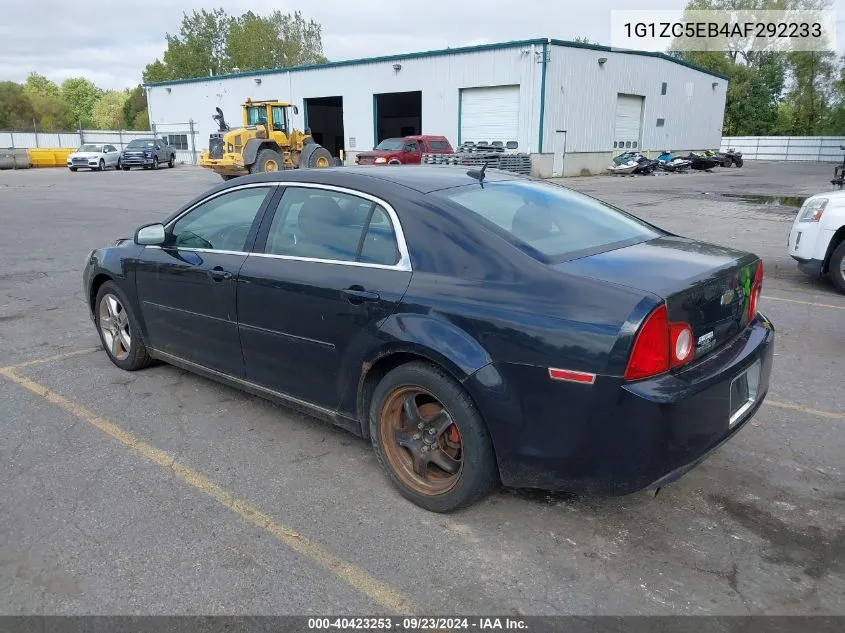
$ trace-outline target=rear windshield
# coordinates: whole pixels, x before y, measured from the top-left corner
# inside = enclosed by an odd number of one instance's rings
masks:
[[[493,224],[497,228],[551,260],[561,260],[648,240],[662,235],[657,230],[641,221],[595,199],[559,186],[530,181],[487,182],[483,187],[477,184],[444,190],[440,194]]]
[[[127,149],[152,148],[155,142],[151,140],[136,139],[129,142]]]

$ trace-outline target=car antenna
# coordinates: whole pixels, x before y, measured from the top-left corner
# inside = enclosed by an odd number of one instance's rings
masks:
[[[486,169],[488,165],[486,161],[480,170],[470,170],[465,173],[472,178],[477,179],[483,188],[483,183],[485,176]]]

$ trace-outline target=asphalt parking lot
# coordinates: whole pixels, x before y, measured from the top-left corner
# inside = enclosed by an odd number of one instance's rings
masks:
[[[769,399],[751,424],[695,470],[653,498],[641,494],[615,499],[576,499],[563,494],[502,490],[468,510],[449,516],[430,514],[403,500],[389,485],[367,443],[316,420],[163,364],[130,375],[114,367],[101,349],[81,296],[81,269],[88,250],[130,235],[139,224],[160,219],[219,180],[199,168],[73,174],[64,170],[0,171],[0,368],[0,499],[0,614],[366,614],[400,612],[428,614],[845,614],[845,299],[828,283],[804,278],[784,250],[795,207],[744,201],[723,194],[805,196],[827,188],[832,166],[746,162],[746,166],[707,174],[566,179],[568,185],[610,201],[674,232],[759,253],[767,270],[761,308],[773,321],[779,336]]]

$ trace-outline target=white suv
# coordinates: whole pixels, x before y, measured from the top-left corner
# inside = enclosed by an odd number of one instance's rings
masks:
[[[803,272],[816,277],[828,274],[840,292],[845,293],[845,191],[833,191],[812,196],[805,201],[795,218],[788,242],[788,254],[798,261],[798,266]]]

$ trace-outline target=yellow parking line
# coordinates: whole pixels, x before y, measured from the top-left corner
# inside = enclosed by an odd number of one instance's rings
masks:
[[[832,419],[845,421],[845,414],[819,410],[791,403],[780,402],[767,399],[763,403],[770,406],[797,411],[821,417]]]
[[[0,368],[0,374],[37,395],[58,406],[110,436],[138,455],[164,468],[171,470],[178,478],[198,490],[208,495],[243,519],[259,527],[295,551],[328,570],[341,580],[383,607],[397,614],[411,613],[416,610],[411,601],[386,584],[378,580],[359,567],[331,553],[318,544],[303,537],[292,529],[277,522],[244,500],[214,483],[205,476],[178,462],[174,457],[131,434],[91,411],[36,382],[17,373],[16,367]],[[33,361],[24,365],[30,365],[40,361]]]
[[[773,300],[805,305],[845,310],[845,306],[812,302],[790,299],[786,298],[763,295],[763,300]]]
[[[64,353],[44,358],[29,361],[3,368],[0,368],[0,370],[15,369],[42,364],[50,362],[62,360],[76,356],[88,354],[101,350],[101,347],[93,347]]]

